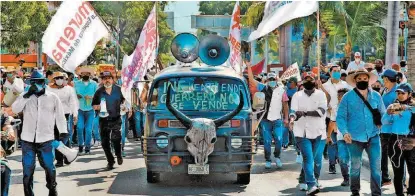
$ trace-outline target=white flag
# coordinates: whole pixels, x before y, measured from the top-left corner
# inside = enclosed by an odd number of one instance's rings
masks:
[[[263,36],[264,36],[285,23],[293,19],[307,16],[317,11],[318,7],[318,1],[267,1],[265,5],[264,16],[261,22],[256,30],[249,35],[248,41],[250,42]]]
[[[234,70],[238,73],[242,72],[241,66],[242,62],[241,53],[241,35],[240,14],[240,9],[239,2],[236,2],[233,12],[231,20],[230,30],[229,37],[228,41],[230,46],[230,50],[229,63]]]
[[[287,80],[292,77],[296,77],[297,79],[297,81],[301,81],[301,77],[299,68],[297,62],[289,66],[285,72],[281,75],[280,79],[283,80]]]
[[[158,45],[158,36],[156,16],[156,7],[154,6],[148,17],[140,34],[139,40],[136,46],[135,50],[132,55],[128,56],[124,56],[124,60],[127,62],[123,62],[123,68],[121,73],[122,79],[122,91],[126,99],[130,97],[132,87],[135,81],[144,80],[147,70],[154,66],[156,60]],[[142,82],[139,86],[139,91],[141,94],[143,87]]]
[[[64,1],[61,5],[51,21],[42,38],[42,43],[43,51],[61,67],[68,71],[74,72],[76,67],[86,60],[87,58],[93,51],[97,42],[103,37],[108,35],[107,29],[99,17],[90,3],[83,1],[72,0],[70,1]]]

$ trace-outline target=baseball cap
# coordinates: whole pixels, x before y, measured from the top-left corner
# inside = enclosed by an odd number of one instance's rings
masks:
[[[398,74],[395,70],[391,69],[387,69],[387,71],[386,69],[382,75],[382,77],[392,78],[396,78],[396,77]]]
[[[357,57],[355,56],[361,57],[361,53],[359,52],[355,52],[354,56]]]
[[[306,77],[310,77],[314,79],[316,79],[316,75],[312,72],[304,72],[302,75],[302,79],[305,79]]]
[[[106,77],[113,77],[112,73],[108,71],[105,71],[101,72],[100,76],[101,78]]]
[[[410,84],[408,83],[401,83],[403,84],[399,84],[397,87],[396,91],[407,92],[412,92],[413,90]]]

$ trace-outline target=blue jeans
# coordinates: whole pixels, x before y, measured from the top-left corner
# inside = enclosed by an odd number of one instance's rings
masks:
[[[56,171],[55,167],[53,163],[55,158],[54,150],[52,146],[52,141],[41,143],[34,143],[22,141],[22,154],[23,176],[23,181],[24,191],[26,196],[30,196],[34,195],[33,190],[33,176],[36,166],[36,155],[38,159],[41,166],[45,171],[47,184],[46,186],[51,192],[56,189],[57,184],[56,181]]]
[[[128,118],[127,120],[127,114],[123,114],[125,115],[121,115],[121,121],[122,119],[121,126],[121,137],[122,147],[124,147],[125,146],[126,136],[128,133],[127,122]]]
[[[95,117],[95,113],[94,110],[86,111],[79,110],[78,113],[77,133],[78,137],[78,143],[79,147],[81,147],[85,146],[85,151],[89,151],[91,146],[90,146],[92,138],[92,132],[93,122]],[[84,130],[85,132],[85,139],[84,136]]]
[[[142,123],[141,125],[142,121],[144,125],[144,120],[145,120],[143,116],[142,112],[138,111],[135,111],[134,114],[134,119],[136,132],[138,137],[140,138],[142,134]]]
[[[265,157],[266,161],[271,161],[271,152],[272,138],[274,138],[275,144],[274,157],[279,158],[281,153],[282,141],[282,133],[283,125],[282,120],[270,121],[264,118],[261,122],[262,129],[263,133],[264,147]]]
[[[325,138],[320,141],[320,143],[316,150],[317,150],[314,156],[314,175],[316,180],[320,179],[319,178],[322,166],[322,161],[323,153],[326,142]],[[299,183],[305,183],[305,180],[304,169],[302,168],[299,179]]]
[[[98,114],[96,115],[95,116],[93,124],[93,130],[94,140],[97,141],[101,141],[100,135],[99,124],[99,116]]]
[[[337,148],[337,133],[333,132],[332,131],[331,138],[333,143],[330,146],[328,143],[327,148],[329,161],[329,165],[334,165],[336,164],[336,160],[338,155]]]
[[[283,126],[282,131],[283,135],[283,139],[282,144],[286,146],[289,144],[289,129],[287,127]]]
[[[70,114],[67,121],[68,140],[68,144],[71,148],[72,144],[73,128],[73,116],[74,115]]]
[[[377,136],[370,138],[368,142],[358,142],[353,140],[351,144],[347,144],[350,154],[351,161],[350,176],[350,180],[351,184],[350,188],[352,193],[356,193],[360,191],[360,173],[362,162],[362,153],[364,149],[368,156],[369,160],[371,176],[370,184],[372,195],[381,195],[381,149],[380,138],[378,134]]]
[[[344,140],[338,140],[337,143],[338,151],[338,155],[341,171],[342,175],[345,180],[349,180],[349,166],[350,156],[349,152],[348,147]]]
[[[1,169],[2,167],[1,176],[1,195],[4,196],[8,196],[9,188],[10,187],[11,175],[12,173],[10,168],[7,163],[3,160],[1,160]]]
[[[304,138],[300,137],[296,137],[296,140],[301,152],[303,159],[303,167],[305,174],[305,181],[307,184],[309,189],[316,185],[315,168],[315,158],[317,154],[322,142],[321,140],[321,136],[316,137],[318,138],[312,139]],[[324,146],[323,149],[324,151]]]

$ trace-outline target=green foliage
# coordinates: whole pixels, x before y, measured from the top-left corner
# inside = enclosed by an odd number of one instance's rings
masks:
[[[31,41],[37,42],[42,39],[43,33],[47,27],[51,19],[51,15],[48,10],[48,7],[46,2],[10,1],[2,1],[1,4],[1,48],[7,48],[9,52],[14,53],[18,53],[23,49],[28,46],[28,42]]]
[[[257,28],[260,23],[262,20],[264,14],[265,2],[255,2],[250,6],[246,12],[244,17],[241,21],[241,22],[244,26],[248,26],[252,27]]]
[[[123,49],[127,54],[131,54],[134,50],[145,22],[154,5],[154,2],[144,1],[135,1],[131,2],[123,1],[112,2],[108,1],[104,2],[91,2],[99,15],[100,15],[108,26],[114,31],[119,33],[120,37],[119,43],[120,43]],[[166,16],[162,11],[168,2],[157,2],[157,10],[158,32],[160,39],[158,52],[160,55],[169,53],[170,49],[170,44],[174,36],[174,32],[168,27],[166,20]],[[118,15],[120,19],[119,27],[117,27],[118,19]]]
[[[224,15],[226,14],[231,15],[232,13],[236,2],[232,1],[201,1],[199,4],[199,10],[201,15]],[[250,6],[251,6],[252,2],[244,1],[240,1],[239,4],[241,8],[241,15],[244,15]]]

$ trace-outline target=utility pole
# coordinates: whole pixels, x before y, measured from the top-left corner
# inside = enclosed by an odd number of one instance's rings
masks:
[[[386,68],[390,68],[393,63],[399,63],[398,60],[398,49],[399,49],[398,45],[399,31],[398,25],[399,21],[399,3],[401,2],[389,1],[388,4],[387,26],[387,38],[386,47],[385,66]]]

